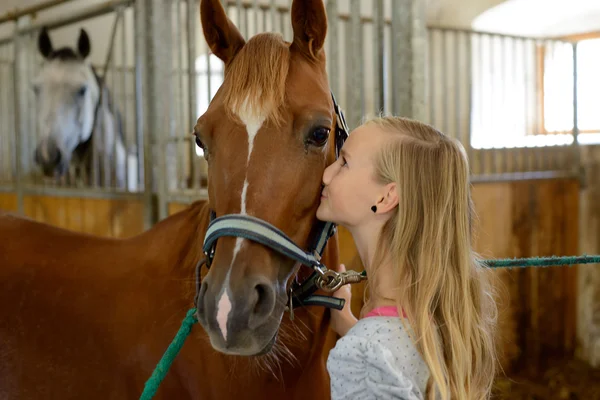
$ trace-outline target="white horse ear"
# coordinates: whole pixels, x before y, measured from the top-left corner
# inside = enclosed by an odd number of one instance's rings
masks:
[[[38,37],[38,48],[40,52],[44,58],[48,58],[53,51],[53,47],[46,27],[42,27]]]
[[[80,56],[84,59],[90,54],[91,50],[91,46],[89,38],[86,31],[82,28],[80,31],[80,35],[79,36],[77,45]]]

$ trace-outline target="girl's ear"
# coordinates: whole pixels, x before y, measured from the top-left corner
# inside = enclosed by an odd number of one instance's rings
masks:
[[[385,185],[381,196],[379,201],[375,204],[377,208],[377,213],[385,213],[390,211],[398,205],[399,199],[397,191],[397,187],[396,183],[390,183]]]

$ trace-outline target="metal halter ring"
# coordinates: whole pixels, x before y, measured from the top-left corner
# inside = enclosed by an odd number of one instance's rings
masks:
[[[316,283],[319,288],[327,292],[334,292],[338,289],[345,284],[344,280],[341,274],[335,271],[331,270],[326,270],[322,275],[317,278]]]

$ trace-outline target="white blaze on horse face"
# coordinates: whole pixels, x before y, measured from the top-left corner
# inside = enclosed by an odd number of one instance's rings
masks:
[[[247,207],[246,200],[249,183],[247,177],[247,170],[249,165],[255,138],[265,119],[264,113],[260,110],[256,112],[247,106],[247,99],[241,110],[239,110],[238,115],[246,127],[248,138],[248,152],[246,164],[246,174],[242,189],[240,203],[240,214],[247,214]],[[229,269],[225,281],[224,286],[217,304],[217,320],[225,341],[227,341],[227,324],[232,308],[232,304],[228,294],[229,286],[229,280],[230,274],[238,253],[241,248],[244,239],[238,237],[235,244],[230,268]]]
[[[228,294],[229,288],[229,283],[231,268],[227,274],[221,296],[219,301],[217,305],[217,322],[222,333],[225,343],[227,340],[227,324],[232,307],[232,303]]]

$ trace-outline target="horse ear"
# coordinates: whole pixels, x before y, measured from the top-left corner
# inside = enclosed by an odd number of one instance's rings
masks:
[[[44,58],[48,58],[52,52],[53,51],[53,47],[46,27],[42,27],[39,34],[38,39],[38,48],[40,52]]]
[[[80,35],[79,36],[77,45],[79,54],[84,59],[89,55],[91,50],[91,46],[89,38],[86,31],[82,28],[80,31]]]
[[[237,28],[227,16],[221,4],[220,0],[202,0],[200,8],[200,17],[203,30],[204,36],[212,52],[227,65],[236,55],[246,42]]]
[[[291,19],[294,34],[293,45],[309,57],[315,58],[323,46],[327,31],[327,17],[324,5],[322,0],[294,0],[292,4]]]

